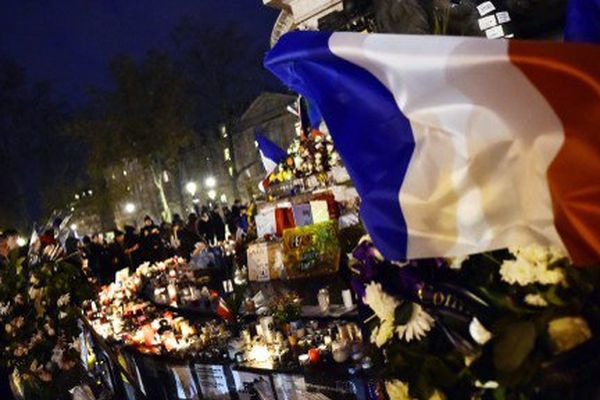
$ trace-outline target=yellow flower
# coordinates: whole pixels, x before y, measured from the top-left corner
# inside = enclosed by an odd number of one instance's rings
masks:
[[[409,388],[408,384],[403,382],[399,380],[392,381],[385,381],[386,390],[390,399],[391,400],[411,400],[409,393]]]
[[[549,323],[548,329],[548,333],[558,353],[567,351],[588,340],[592,336],[591,331],[586,321],[580,317],[563,317],[554,320]]]
[[[380,326],[375,328],[372,333],[371,338],[371,343],[375,343],[378,347],[382,347],[388,340],[392,338],[394,331],[394,326],[391,320],[383,320]]]

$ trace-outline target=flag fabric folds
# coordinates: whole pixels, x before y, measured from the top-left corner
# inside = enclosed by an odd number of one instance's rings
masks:
[[[479,38],[403,35],[368,35],[352,33],[293,32],[284,35],[267,56],[264,64],[287,85],[315,102],[331,132],[336,146],[361,196],[361,216],[377,247],[390,259],[456,256],[533,243],[550,244],[565,248],[576,262],[585,264],[600,260],[600,54],[600,47],[590,45],[542,42],[491,40]]]
[[[259,151],[264,168],[266,171],[267,175],[274,171],[278,164],[283,161],[287,157],[287,153],[273,142],[260,133],[255,135]]]

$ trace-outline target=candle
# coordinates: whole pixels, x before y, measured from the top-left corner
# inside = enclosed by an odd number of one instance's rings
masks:
[[[309,349],[308,354],[309,359],[311,364],[317,364],[320,360],[320,350],[317,348],[311,348],[313,349]]]
[[[354,306],[352,298],[351,290],[343,290],[342,293],[343,302],[346,309],[349,309],[353,307]]]

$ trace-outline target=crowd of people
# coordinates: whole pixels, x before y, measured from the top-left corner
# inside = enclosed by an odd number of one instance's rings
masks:
[[[240,200],[236,200],[232,206],[196,207],[196,212],[190,213],[185,221],[179,214],[174,214],[171,222],[162,221],[159,225],[149,214],[144,217],[142,226],[138,229],[131,225],[126,225],[121,228],[114,228],[109,234],[97,233],[79,238],[72,233],[66,238],[65,247],[68,254],[78,252],[87,262],[88,268],[101,284],[108,284],[114,280],[116,272],[128,267],[134,269],[144,262],[158,262],[176,255],[202,265],[202,251],[211,245],[230,239],[238,239],[248,232],[248,207],[242,204]],[[18,235],[17,231],[10,229],[0,233],[0,264],[8,261],[9,254],[18,247],[17,241]],[[38,237],[42,246],[55,244],[60,240],[57,236],[57,226],[46,230]]]
[[[246,233],[248,228],[247,207],[237,199],[231,208],[227,206],[199,207],[184,220],[176,213],[171,222],[162,221],[158,226],[151,216],[146,215],[139,230],[130,225],[124,226],[122,230],[118,228],[113,229],[111,241],[107,241],[103,234],[95,234],[83,237],[79,245],[88,261],[88,266],[93,274],[97,277],[100,283],[108,283],[114,280],[115,272],[125,268],[135,268],[143,262],[158,262],[176,255],[189,260],[200,256],[201,251],[208,245],[216,244],[227,239],[235,239]]]

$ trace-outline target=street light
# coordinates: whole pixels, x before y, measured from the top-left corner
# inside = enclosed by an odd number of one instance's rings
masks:
[[[217,183],[215,178],[211,176],[210,176],[206,178],[205,182],[205,186],[210,189],[214,188],[216,186],[216,182]]]
[[[194,182],[188,182],[185,187],[187,191],[192,197],[195,196],[195,195],[197,191],[197,184]]]
[[[208,196],[211,200],[215,200],[215,199],[217,195],[216,191],[213,189],[212,189],[207,192]]]
[[[135,204],[129,202],[125,204],[124,209],[126,213],[131,214],[135,212],[136,208]]]
[[[73,222],[70,226],[70,228],[72,231],[76,231],[77,229],[77,225],[74,223]]]

